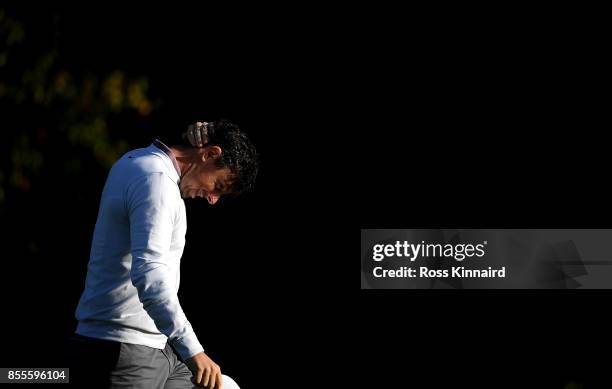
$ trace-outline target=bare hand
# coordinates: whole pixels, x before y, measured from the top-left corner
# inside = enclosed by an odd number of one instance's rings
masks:
[[[190,144],[194,147],[200,148],[207,144],[208,142],[207,122],[197,122],[194,124],[189,125],[187,131],[183,136],[186,137]]]
[[[209,389],[222,389],[222,377],[220,367],[216,364],[203,352],[201,352],[186,360],[185,363],[194,375],[192,378],[192,382],[198,386]]]

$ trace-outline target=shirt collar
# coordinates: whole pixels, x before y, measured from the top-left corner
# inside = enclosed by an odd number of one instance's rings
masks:
[[[166,154],[170,159],[178,175],[180,181],[181,173],[180,168],[178,162],[175,157],[170,148],[164,144],[161,140],[157,139],[154,139],[153,144],[156,147]]]

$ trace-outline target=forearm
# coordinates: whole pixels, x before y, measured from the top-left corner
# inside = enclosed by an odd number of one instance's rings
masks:
[[[151,267],[144,269],[133,269],[131,274],[132,282],[138,290],[138,294],[143,307],[154,322],[159,331],[168,337],[169,341],[184,360],[204,350],[203,349],[192,327],[183,311],[175,290],[166,281],[167,268],[160,265],[156,267]],[[136,262],[142,262],[137,259]]]

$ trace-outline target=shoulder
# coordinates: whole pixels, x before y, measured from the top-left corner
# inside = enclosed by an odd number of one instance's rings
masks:
[[[162,172],[166,170],[165,165],[161,157],[152,152],[149,148],[143,148],[130,151],[125,154],[113,165],[128,173],[138,174],[141,173],[149,173]]]
[[[164,172],[157,171],[155,172],[141,172],[141,174],[133,176],[128,185],[128,193],[136,191],[142,195],[161,195],[174,196],[178,195],[180,199],[180,191],[178,186],[168,174]]]
[[[169,174],[168,167],[163,158],[156,153],[152,152],[151,147],[132,150],[126,153],[114,164],[111,170],[111,174],[122,176],[126,178],[130,182],[140,178],[144,179],[149,176],[156,175],[166,175],[176,186],[176,183]]]

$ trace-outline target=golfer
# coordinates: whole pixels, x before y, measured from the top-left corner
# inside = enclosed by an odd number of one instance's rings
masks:
[[[186,217],[184,198],[204,198],[213,206],[222,196],[238,194],[253,187],[258,170],[257,153],[246,134],[231,122],[221,120],[210,122],[199,122],[189,127],[182,143],[167,146],[158,138],[148,147],[127,152],[112,166],[103,190],[93,238],[84,289],[76,310],[77,328],[69,344],[70,381],[86,387],[167,389],[202,387],[212,389],[233,389],[239,387],[230,377],[221,374],[221,369],[206,353],[181,307],[177,296],[180,278],[180,262],[185,243]],[[204,342],[210,334],[200,335]]]

